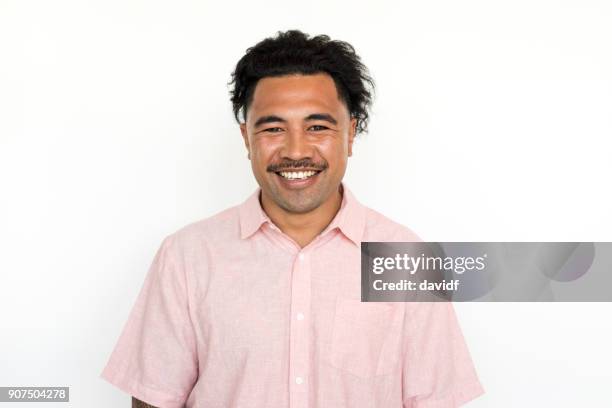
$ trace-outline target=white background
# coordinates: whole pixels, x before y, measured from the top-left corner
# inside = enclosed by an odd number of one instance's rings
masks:
[[[426,241],[612,241],[611,147],[612,125],[612,4],[607,1],[425,1],[416,3],[287,1],[216,2],[136,1],[0,1],[0,386],[71,386],[71,407],[129,407],[129,397],[99,378],[141,286],[152,258],[164,237],[184,225],[241,202],[256,188],[237,125],[231,115],[227,83],[234,65],[248,47],[279,30],[298,28],[313,34],[325,33],[353,44],[378,83],[370,133],[357,142],[345,180],[361,202],[412,228]],[[612,304],[530,303],[474,303],[455,305],[486,394],[468,405],[472,407],[611,407]]]

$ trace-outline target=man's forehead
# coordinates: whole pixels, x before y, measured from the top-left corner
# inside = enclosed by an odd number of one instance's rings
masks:
[[[251,106],[255,109],[263,108],[269,105],[291,105],[301,103],[317,103],[327,105],[332,108],[341,102],[338,98],[338,93],[333,79],[327,74],[319,74],[308,75],[289,75],[278,77],[266,77],[258,81],[254,92]]]

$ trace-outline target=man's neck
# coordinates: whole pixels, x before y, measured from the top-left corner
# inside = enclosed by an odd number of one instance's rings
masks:
[[[260,203],[263,209],[271,220],[280,230],[291,238],[303,248],[307,245],[329,225],[339,210],[342,202],[343,193],[341,185],[334,195],[320,206],[310,212],[301,214],[295,213],[290,213],[273,204],[268,204],[264,198],[260,196]]]

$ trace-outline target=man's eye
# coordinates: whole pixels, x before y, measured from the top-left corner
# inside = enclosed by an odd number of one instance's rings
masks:
[[[282,128],[278,127],[273,127],[275,128],[268,128],[263,131],[267,132],[271,132],[274,133],[280,131],[282,131]]]
[[[314,125],[309,128],[316,131],[317,131],[329,129],[325,126],[321,125]]]

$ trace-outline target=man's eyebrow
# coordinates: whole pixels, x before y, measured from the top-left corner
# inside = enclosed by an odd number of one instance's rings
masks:
[[[332,115],[325,113],[314,113],[309,115],[305,119],[305,121],[310,121],[319,120],[326,121],[334,125],[337,125],[337,121]],[[257,127],[264,124],[268,123],[277,122],[286,123],[286,120],[278,116],[274,115],[266,115],[258,118],[253,127]]]
[[[310,115],[305,118],[306,121],[317,120],[321,120],[326,121],[334,125],[337,125],[337,122],[335,118],[329,114],[325,113],[315,113]]]
[[[275,115],[269,115],[261,117],[255,122],[254,127],[257,127],[263,124],[274,122],[286,122],[285,120]]]

